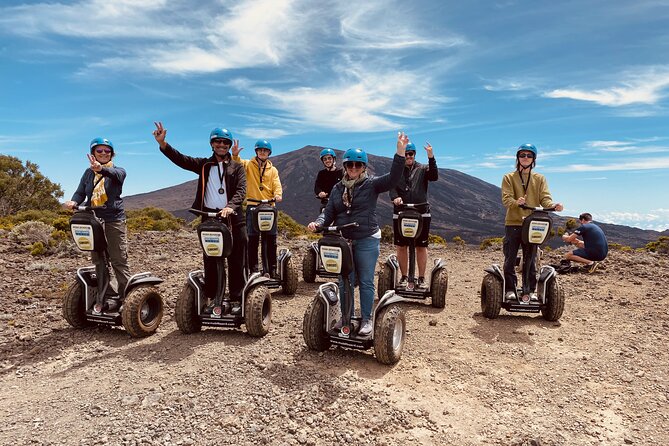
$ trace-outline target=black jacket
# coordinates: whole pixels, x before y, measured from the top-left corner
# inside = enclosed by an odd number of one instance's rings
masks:
[[[428,181],[438,181],[438,171],[435,158],[428,158],[428,166],[415,162],[411,169],[405,166],[403,170],[403,175],[394,188],[389,191],[391,201],[400,196],[404,203],[414,204],[427,202]],[[429,206],[425,206],[420,212],[429,212]],[[399,210],[394,206],[395,213]]]
[[[344,176],[343,168],[337,168],[332,171],[325,169],[323,169],[318,172],[314,187],[314,192],[317,197],[320,192],[324,192],[328,194],[328,197],[321,199],[321,204],[327,204],[328,199],[332,189]]]
[[[193,172],[199,175],[199,179],[195,199],[191,207],[200,210],[204,210],[204,195],[206,188],[206,182],[209,177],[209,170],[217,165],[215,154],[208,158],[199,158],[183,155],[167,143],[165,149],[161,148],[161,152],[176,165],[182,168]],[[234,210],[237,214],[230,216],[234,225],[241,224],[245,224],[245,220],[241,206],[245,198],[246,192],[246,175],[243,165],[232,160],[230,155],[224,160],[225,170],[225,183],[226,195],[228,203],[227,206]]]
[[[103,167],[100,172],[104,181],[105,189],[108,198],[103,209],[96,210],[96,215],[106,222],[121,221],[126,219],[122,196],[121,198],[123,184],[126,176],[126,172],[122,167],[115,166],[113,167]],[[91,199],[96,173],[89,168],[84,171],[77,189],[72,197],[72,201],[81,204]]]

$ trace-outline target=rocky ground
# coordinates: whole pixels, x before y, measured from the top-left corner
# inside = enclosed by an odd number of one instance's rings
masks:
[[[61,299],[77,267],[87,263],[84,256],[34,258],[0,236],[0,440],[0,444],[87,445],[197,445],[236,444],[323,445],[327,444],[394,445],[421,444],[486,445],[645,445],[669,443],[668,258],[650,254],[613,252],[595,274],[571,274],[559,276],[567,295],[565,312],[559,323],[544,321],[541,316],[503,313],[495,321],[481,317],[479,291],[485,265],[502,262],[501,251],[479,251],[477,247],[431,249],[431,257],[442,257],[448,262],[449,286],[445,308],[441,311],[421,303],[406,306],[408,335],[402,360],[392,368],[376,362],[372,351],[360,352],[335,348],[321,354],[306,350],[301,331],[302,316],[318,285],[300,281],[297,294],[291,298],[275,292],[272,328],[267,336],[255,339],[242,330],[208,329],[193,335],[181,335],[174,320],[174,303],[189,270],[198,269],[202,259],[194,232],[144,233],[130,237],[132,271],[149,270],[166,279],[160,287],[168,308],[156,335],[143,339],[130,338],[122,328],[72,329],[61,317]],[[300,260],[307,241],[282,241]],[[546,260],[554,263],[558,253],[553,253]],[[390,253],[391,246],[384,246],[382,256]]]

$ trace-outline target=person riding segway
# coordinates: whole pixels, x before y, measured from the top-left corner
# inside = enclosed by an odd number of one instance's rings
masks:
[[[176,301],[175,318],[179,329],[186,334],[200,331],[202,326],[229,327],[239,328],[243,323],[251,336],[260,337],[268,333],[271,322],[271,295],[266,285],[271,280],[256,273],[249,277],[243,288],[240,301],[232,300],[226,292],[226,260],[231,256],[235,242],[229,228],[231,224],[229,217],[224,217],[218,212],[207,212],[191,209],[190,211],[203,217],[203,221],[197,228],[198,236],[204,256],[214,261],[216,266],[215,293],[213,300],[205,291],[205,275],[201,269],[189,273],[188,280]],[[248,272],[245,267],[243,275],[248,276]],[[215,279],[210,276],[207,280]]]

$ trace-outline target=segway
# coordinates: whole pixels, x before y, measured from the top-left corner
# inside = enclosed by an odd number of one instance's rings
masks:
[[[225,292],[227,279],[226,268],[226,259],[231,255],[233,242],[230,230],[217,212],[207,212],[191,209],[190,212],[210,218],[200,224],[197,229],[199,241],[205,256],[216,259],[216,293],[213,297],[205,295],[204,270],[196,270],[189,273],[188,278],[176,302],[175,315],[178,328],[184,333],[188,334],[200,331],[203,326],[238,328],[244,323],[250,336],[261,337],[268,333],[271,322],[271,295],[266,285],[271,280],[258,273],[251,274],[245,273],[247,280],[242,291],[241,302],[231,302]],[[239,259],[233,261],[245,261]]]
[[[302,275],[305,283],[314,283],[317,277],[330,279],[339,277],[337,273],[331,273],[326,270],[320,256],[317,242],[313,242],[308,246],[302,262]],[[317,199],[321,200],[320,212],[323,213],[328,199],[322,199],[316,195]]]
[[[556,271],[552,266],[545,265],[538,267],[537,294],[531,293],[530,286],[530,264],[532,259],[537,257],[539,246],[543,244],[550,234],[552,226],[552,221],[548,213],[556,208],[531,207],[522,205],[521,208],[534,210],[531,214],[524,219],[521,231],[523,243],[530,244],[530,255],[523,256],[522,271],[522,286],[518,287],[513,298],[507,299],[505,293],[505,282],[503,270],[499,265],[495,264],[485,269],[485,274],[481,287],[481,306],[483,315],[487,318],[493,319],[499,315],[501,307],[510,312],[536,313],[540,312],[545,320],[556,321],[562,316],[565,301],[564,292],[559,283]]]
[[[430,276],[429,287],[425,290],[418,289],[415,282],[416,262],[416,239],[421,232],[423,223],[423,215],[416,209],[429,203],[419,203],[417,204],[405,204],[397,205],[399,209],[397,214],[398,224],[402,237],[408,239],[409,243],[408,281],[406,285],[399,285],[401,274],[399,263],[396,254],[391,254],[380,267],[377,290],[379,299],[389,290],[393,289],[396,293],[408,299],[421,300],[431,299],[431,306],[438,308],[444,308],[448,284],[448,274],[445,261],[440,258],[435,259]]]
[[[275,206],[271,206],[270,203],[274,203],[276,199],[270,199],[258,200],[247,198],[247,202],[257,203],[257,206],[248,206],[247,211],[252,214],[252,223],[256,231],[260,234],[261,244],[261,255],[263,274],[271,279],[264,285],[271,289],[281,288],[284,295],[294,295],[297,289],[298,277],[298,273],[297,266],[290,250],[284,248],[280,249],[277,258],[277,274],[275,278],[271,276],[268,253],[268,248],[269,242],[266,236],[277,224],[278,220],[278,211]]]
[[[317,351],[326,351],[332,344],[361,351],[373,347],[378,361],[384,364],[395,364],[400,360],[406,337],[406,328],[405,313],[397,303],[405,300],[390,290],[381,298],[372,314],[373,332],[366,336],[357,334],[361,324],[361,317],[350,317],[350,312],[354,297],[354,291],[348,276],[354,268],[351,245],[341,234],[340,230],[350,227],[358,226],[357,222],[344,225],[319,228],[325,235],[318,241],[320,257],[327,271],[342,276],[345,289],[344,298],[340,303],[338,285],[333,282],[322,284],[313,300],[306,309],[303,320],[303,337],[308,348]]]
[[[70,219],[69,226],[75,243],[80,251],[97,253],[97,261],[95,265],[77,269],[77,277],[68,289],[63,301],[63,316],[70,325],[76,328],[83,328],[90,325],[122,325],[132,337],[145,337],[154,333],[162,320],[163,312],[163,300],[155,285],[162,283],[162,279],[154,276],[148,271],[131,276],[124,290],[118,290],[120,294],[109,299],[106,294],[110,287],[109,255],[107,248],[107,241],[103,226],[103,220],[95,216],[95,210],[102,207],[75,206],[75,213]]]

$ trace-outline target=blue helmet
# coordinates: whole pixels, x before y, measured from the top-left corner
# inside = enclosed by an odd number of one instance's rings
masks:
[[[114,147],[111,141],[105,138],[99,137],[97,137],[90,141],[90,153],[93,154],[95,146],[101,145],[108,146],[112,151],[112,155],[114,155]]]
[[[343,164],[350,162],[358,161],[364,163],[366,166],[368,162],[368,157],[365,151],[359,148],[351,148],[346,151],[343,157]]]
[[[233,140],[233,137],[231,132],[226,129],[222,129],[217,127],[213,129],[210,133],[210,142],[215,139],[226,139],[230,141],[232,144]]]
[[[336,159],[336,154],[333,149],[325,148],[327,149],[323,149],[320,153],[320,157],[321,161],[325,156],[331,156]]]
[[[269,154],[271,155],[272,151],[272,147],[270,142],[266,140],[260,140],[256,141],[255,146],[254,145],[255,150],[260,149],[265,149],[269,150]]]
[[[533,153],[535,158],[537,157],[537,152],[538,152],[536,148],[533,144],[525,143],[518,147],[517,152],[517,153],[521,151],[529,151]]]
[[[406,147],[405,152],[407,152],[411,151],[415,153],[416,151],[416,147],[414,143],[410,142],[409,142]]]

